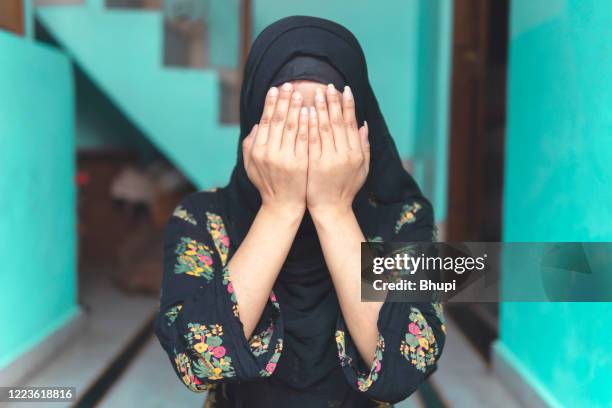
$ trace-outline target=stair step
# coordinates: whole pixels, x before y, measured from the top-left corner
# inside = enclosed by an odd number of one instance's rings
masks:
[[[36,373],[20,385],[25,386],[57,386],[76,387],[77,400],[82,398],[108,371],[116,360],[133,341],[149,325],[158,308],[158,300],[151,297],[136,295],[127,295],[111,285],[107,279],[93,275],[87,277],[87,281],[83,283],[80,294],[85,317],[80,332],[71,339],[51,361],[42,362],[41,367]],[[58,403],[53,403],[54,408],[62,406]],[[23,407],[22,403],[14,405],[19,408]]]
[[[452,319],[447,319],[447,337],[444,352],[438,365],[438,370],[430,377],[430,381],[446,405],[459,408],[486,407],[511,408],[520,408],[521,406],[509,392],[480,354],[471,344]]]
[[[88,5],[77,7],[41,7],[36,10],[37,19],[80,67],[136,127],[179,169],[190,179],[197,188],[208,188],[225,184],[235,162],[238,128],[235,124],[227,125],[237,120],[239,87],[231,78],[222,85],[217,70],[192,70],[163,67],[163,21],[161,13],[155,10],[132,10],[120,11],[100,9]],[[229,107],[221,122],[220,103]]]
[[[136,357],[130,366],[117,381],[97,407],[104,408],[116,408],[142,406],[151,408],[158,407],[202,407],[207,393],[195,393],[187,389],[180,381],[173,370],[167,354],[164,352],[156,338],[151,338]]]

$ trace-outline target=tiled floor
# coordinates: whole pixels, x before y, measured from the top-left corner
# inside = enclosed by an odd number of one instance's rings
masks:
[[[82,289],[83,311],[86,315],[78,336],[68,342],[61,352],[45,364],[25,382],[19,385],[26,386],[67,386],[76,387],[77,395],[81,394],[92,385],[100,375],[111,363],[156,311],[158,302],[156,298],[133,295],[127,295],[113,287],[106,278],[90,276]],[[59,403],[51,403],[47,405],[57,408],[67,405]],[[27,403],[13,404],[18,408],[26,408]],[[46,405],[42,403],[36,403],[31,405],[40,408]],[[9,406],[0,403],[2,407]]]
[[[449,318],[447,322],[448,329],[446,346],[437,371],[431,377],[433,384],[441,395],[447,406],[455,408],[478,408],[482,407],[509,408],[521,408],[519,404],[511,395],[477,352],[453,322]]]
[[[195,393],[187,389],[179,380],[171,367],[169,359],[159,344],[156,338],[152,337],[127,370],[122,375],[98,406],[103,408],[142,407],[152,408],[181,407],[202,407],[205,397],[205,393]]]

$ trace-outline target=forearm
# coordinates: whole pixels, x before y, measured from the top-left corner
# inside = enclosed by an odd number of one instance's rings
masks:
[[[312,215],[327,264],[336,290],[343,315],[349,331],[358,350],[364,360],[369,364],[373,361],[378,333],[377,322],[382,302],[361,302],[360,245],[365,239],[351,208],[342,209],[336,209],[324,212],[316,212]]]
[[[273,211],[263,206],[257,214],[253,223],[244,240],[228,264],[229,273],[238,303],[240,318],[244,328],[244,333],[247,338],[252,334],[262,314],[276,279],[289,251],[303,215],[303,211]]]

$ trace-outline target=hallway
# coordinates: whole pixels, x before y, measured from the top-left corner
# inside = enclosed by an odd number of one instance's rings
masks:
[[[535,251],[541,244],[574,243],[581,249],[566,259],[579,270],[542,258],[530,268],[501,250],[499,302],[445,305],[448,337],[437,371],[397,408],[482,407],[610,408],[612,404],[611,304],[612,282],[606,261],[581,248],[588,244],[612,242],[612,114],[612,8],[602,0],[387,0],[383,3],[349,0],[294,2],[275,0],[0,0],[0,259],[0,386],[75,386],[78,398],[71,403],[0,403],[1,407],[200,407],[206,395],[191,393],[180,381],[153,333],[153,317],[159,312],[166,221],[173,215],[193,225],[195,220],[178,204],[187,194],[226,185],[234,168],[241,130],[239,125],[241,75],[252,41],[270,24],[289,15],[319,16],[342,24],[355,35],[368,62],[367,77],[386,128],[395,146],[398,172],[408,171],[433,208],[433,221],[426,224],[429,232],[435,224],[440,242],[498,243],[503,250],[518,242]],[[535,287],[554,294],[537,302],[503,298],[508,292],[523,293]],[[386,191],[365,190],[371,208],[383,208]],[[398,229],[415,219],[413,210],[403,210],[390,224]],[[409,323],[395,334],[399,343],[409,332]],[[426,347],[431,343],[422,337],[412,347]],[[584,281],[596,282],[596,290],[584,290]],[[185,272],[175,263],[173,276]]]

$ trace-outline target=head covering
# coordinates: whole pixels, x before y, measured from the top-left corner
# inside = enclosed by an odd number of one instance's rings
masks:
[[[253,43],[245,66],[240,101],[240,142],[261,118],[266,93],[271,86],[298,79],[305,79],[334,84],[341,90],[345,84],[350,86],[355,99],[358,123],[368,122],[371,153],[370,171],[365,183],[356,196],[353,206],[358,221],[366,237],[371,237],[389,207],[411,198],[420,199],[429,206],[412,177],[405,171],[370,84],[364,54],[354,35],[341,25],[321,18],[294,16],[279,20],[266,28]],[[333,336],[334,325],[338,316],[338,303],[311,218],[306,214],[299,229],[287,259],[280,273],[274,289],[280,304],[285,324],[286,343],[282,363],[278,365],[276,378],[298,388],[316,384],[330,371],[338,367]],[[247,177],[242,157],[242,143],[238,143],[237,161],[229,183],[222,191],[228,219],[228,225],[233,251],[237,248],[246,235],[261,204],[260,194]]]
[[[370,172],[360,194],[373,199],[382,205],[404,201],[408,196],[423,197],[414,179],[404,170],[400,158],[368,79],[368,72],[364,54],[357,40],[351,32],[337,23],[319,18],[303,16],[293,16],[279,20],[263,30],[253,43],[245,65],[240,100],[240,142],[247,136],[253,126],[260,120],[267,90],[276,83],[288,80],[287,72],[295,72],[303,77],[293,78],[317,80],[316,72],[288,69],[297,61],[321,61],[330,66],[342,76],[342,82],[350,86],[355,99],[358,124],[368,121],[371,152]],[[234,226],[239,236],[244,237],[261,203],[259,192],[247,177],[242,157],[242,143],[238,143],[237,161],[228,187],[237,207],[234,213]],[[307,64],[295,64],[303,67]]]
[[[319,82],[326,85],[331,83],[338,89],[342,90],[345,86],[345,82],[342,74],[322,58],[307,56],[297,56],[292,59],[281,68],[272,81],[271,86],[279,86],[286,82],[298,80],[307,80]]]

